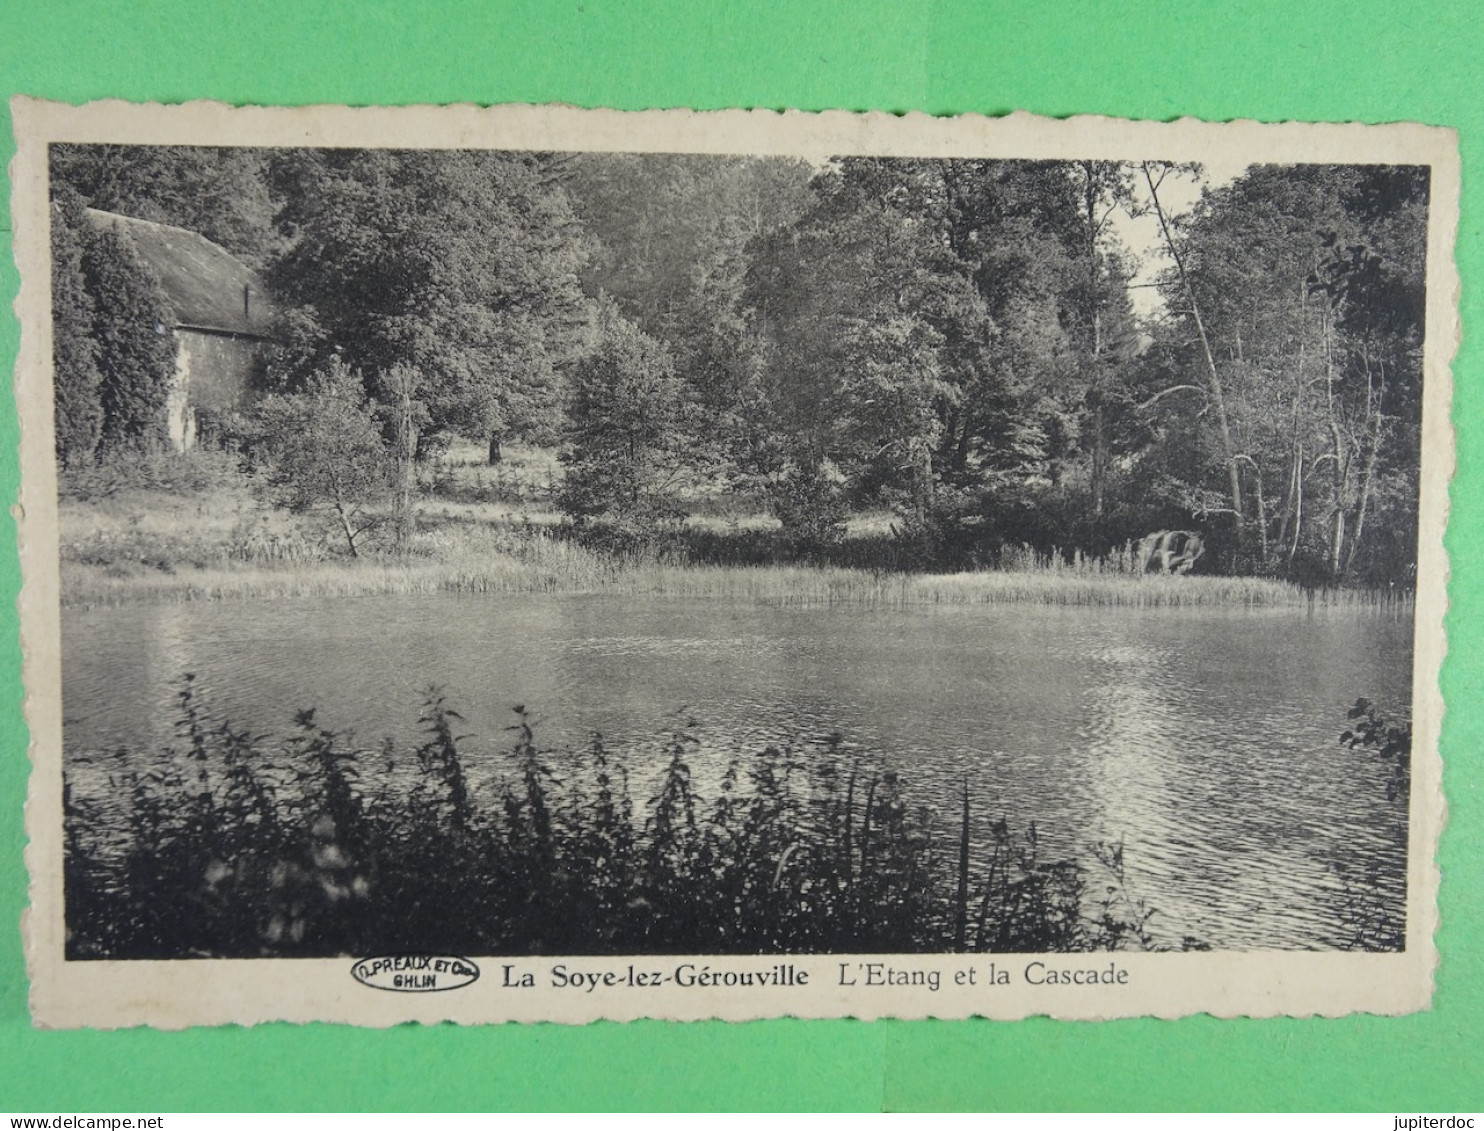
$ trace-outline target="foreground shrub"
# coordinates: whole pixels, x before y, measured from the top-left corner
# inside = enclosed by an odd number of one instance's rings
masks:
[[[1341,924],[1346,936],[1343,944],[1346,949],[1372,951],[1394,951],[1404,949],[1406,937],[1405,886],[1397,889],[1388,877],[1405,876],[1411,779],[1412,725],[1409,718],[1389,716],[1363,696],[1346,713],[1350,724],[1338,740],[1350,749],[1370,752],[1386,770],[1385,793],[1392,817],[1386,830],[1388,855],[1359,869],[1338,864],[1333,867],[1341,889]]]
[[[421,741],[412,751],[361,749],[302,710],[288,739],[249,734],[211,716],[188,675],[180,692],[177,740],[144,771],[135,753],[116,751],[111,805],[67,787],[66,890],[69,958],[358,955],[409,950],[489,955],[667,953],[1070,951],[1152,945],[1144,928],[1150,913],[1121,890],[1121,847],[1099,853],[1107,879],[1094,902],[1081,863],[1041,860],[1035,826],[1016,836],[1007,821],[975,822],[967,782],[955,828],[942,830],[897,774],[868,769],[835,737],[801,746],[776,745],[730,762],[707,797],[692,774],[699,741],[696,722],[679,716],[663,744],[663,764],[646,803],[634,803],[625,762],[597,735],[579,752],[540,748],[530,713],[518,706],[497,779],[472,781],[460,746],[462,719],[435,689],[425,697]],[[360,767],[399,758],[416,770],[411,787],[389,775],[377,789],[357,775]]]

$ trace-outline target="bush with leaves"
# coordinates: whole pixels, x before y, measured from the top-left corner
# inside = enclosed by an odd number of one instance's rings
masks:
[[[849,508],[845,492],[845,478],[828,459],[811,464],[791,463],[778,475],[765,484],[770,511],[780,521],[786,544],[796,553],[810,554],[838,544],[844,539]]]
[[[1352,750],[1365,749],[1379,758],[1386,770],[1385,795],[1391,811],[1387,852],[1356,863],[1349,859],[1331,865],[1341,887],[1342,923],[1348,933],[1344,945],[1351,950],[1390,951],[1403,949],[1406,940],[1405,885],[1396,883],[1397,876],[1405,877],[1412,742],[1411,720],[1388,717],[1370,700],[1361,696],[1346,713],[1351,725],[1340,735],[1340,742]]]
[[[1347,713],[1352,725],[1341,736],[1340,741],[1354,750],[1357,746],[1373,750],[1389,769],[1386,791],[1388,800],[1406,802],[1408,798],[1412,740],[1411,722],[1399,722],[1380,713],[1370,700],[1361,696]]]
[[[384,442],[376,410],[366,396],[361,378],[338,359],[312,377],[302,393],[270,396],[261,401],[252,422],[251,446],[266,462],[267,480],[278,503],[295,511],[328,513],[352,557],[359,556],[363,536],[377,527],[384,518],[378,509],[391,498],[395,477],[395,463]]]
[[[640,532],[657,530],[678,520],[681,513],[675,497],[682,461],[683,385],[675,375],[673,362],[666,347],[608,308],[602,310],[598,345],[572,369],[561,460],[566,472],[558,500],[563,511],[579,524],[597,523]]]

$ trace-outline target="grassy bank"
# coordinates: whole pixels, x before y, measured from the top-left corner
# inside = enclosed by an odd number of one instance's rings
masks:
[[[466,593],[572,593],[758,601],[786,605],[854,604],[869,607],[1026,603],[1078,606],[1183,606],[1304,607],[1310,600],[1296,585],[1263,579],[1239,578],[1092,577],[1054,573],[884,574],[830,567],[714,567],[615,562],[560,547],[539,547],[529,554],[463,560],[322,562],[295,567],[210,567],[123,578],[69,562],[62,567],[64,604],[75,607],[133,602]],[[1369,595],[1341,592],[1317,598],[1322,605],[1374,605]]]
[[[1269,579],[1133,574],[1030,556],[1012,568],[933,574],[827,565],[719,565],[690,563],[671,550],[611,551],[595,550],[538,523],[468,517],[434,509],[422,516],[419,533],[403,553],[337,557],[281,516],[261,516],[206,502],[184,515],[155,507],[148,520],[106,522],[63,509],[63,604],[75,606],[123,604],[128,602],[451,593],[561,593],[700,598],[808,605],[851,604],[873,607],[1011,603],[1070,605],[1302,607],[1315,600],[1326,605],[1376,604],[1376,595],[1347,589],[1309,595],[1292,583]]]
[[[1156,575],[1136,571],[1130,546],[1101,559],[1004,546],[989,568],[948,572],[926,571],[883,514],[856,515],[843,541],[811,551],[804,565],[771,519],[730,498],[698,498],[687,521],[658,539],[640,540],[595,536],[565,528],[550,502],[552,470],[532,456],[530,464],[492,469],[456,464],[418,500],[414,535],[400,544],[368,535],[361,556],[351,558],[321,517],[273,509],[224,455],[199,452],[126,469],[98,469],[63,497],[60,510],[63,603],[74,607],[134,602],[447,593],[560,593],[702,598],[807,605],[850,604],[874,607],[1010,603],[1070,605],[1301,607],[1392,603],[1389,597],[1358,590],[1305,591],[1291,582],[1260,578]]]
[[[366,751],[301,711],[286,739],[250,734],[212,716],[185,678],[175,749],[151,755],[147,773],[126,750],[109,755],[109,797],[87,796],[69,775],[66,829],[66,896],[69,958],[298,957],[428,951],[473,954],[1052,952],[1147,947],[1149,910],[1123,892],[1121,847],[1099,848],[1088,862],[1040,860],[1034,824],[1020,833],[1003,817],[976,812],[972,794],[995,793],[993,782],[965,782],[960,805],[941,826],[896,773],[873,770],[834,738],[736,755],[708,797],[694,784],[690,765],[699,745],[695,723],[681,718],[661,741],[664,767],[647,800],[631,797],[625,755],[596,737],[580,752],[540,749],[527,711],[517,708],[493,787],[470,779],[457,734],[462,720],[436,692],[429,692],[421,719],[423,740],[412,749]],[[357,775],[374,757],[410,767],[412,785]]]

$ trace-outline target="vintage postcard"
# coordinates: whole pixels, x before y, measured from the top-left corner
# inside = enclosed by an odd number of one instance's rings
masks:
[[[373,109],[49,104],[17,99],[13,211],[19,264],[22,620],[31,758],[26,936],[35,1023],[55,1027],[330,1021],[363,1024],[712,1018],[1395,1014],[1429,1007],[1435,964],[1446,511],[1459,167],[1454,134],[1428,127],[734,112],[620,112],[525,106]]]

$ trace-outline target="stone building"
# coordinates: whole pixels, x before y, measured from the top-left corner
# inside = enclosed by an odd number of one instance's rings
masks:
[[[140,257],[157,275],[174,318],[168,328],[176,343],[176,373],[167,403],[169,439],[177,451],[191,448],[213,419],[241,408],[249,398],[278,314],[256,273],[228,251],[199,234],[186,229],[89,208],[89,221],[101,230],[114,230],[126,234]]]

